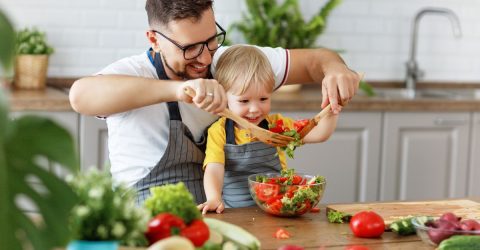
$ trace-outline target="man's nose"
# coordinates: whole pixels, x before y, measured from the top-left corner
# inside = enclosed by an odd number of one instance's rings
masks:
[[[210,65],[212,61],[212,55],[211,53],[206,46],[205,46],[201,54],[198,56],[197,61],[205,65]]]

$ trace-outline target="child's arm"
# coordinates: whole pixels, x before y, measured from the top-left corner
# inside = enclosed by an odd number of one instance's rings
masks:
[[[330,111],[327,115],[318,122],[317,126],[314,127],[303,139],[304,143],[317,143],[326,141],[333,133],[336,127],[338,117],[339,116],[334,114]]]
[[[204,183],[204,187],[206,195],[207,201],[204,203],[197,205],[198,209],[202,210],[202,214],[206,214],[209,211],[215,211],[218,213],[222,213],[224,209],[224,205],[222,199],[222,193],[224,173],[224,164],[218,163],[209,163],[205,166]]]

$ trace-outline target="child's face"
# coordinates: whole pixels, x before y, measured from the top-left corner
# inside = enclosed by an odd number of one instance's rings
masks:
[[[235,95],[228,91],[227,94],[228,108],[234,113],[240,116],[253,124],[257,125],[269,114],[271,106],[271,99],[270,101],[271,92],[263,88],[249,87],[246,92],[241,95]],[[250,86],[256,86],[254,83]]]

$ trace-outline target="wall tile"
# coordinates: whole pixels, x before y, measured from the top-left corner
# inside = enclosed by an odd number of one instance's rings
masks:
[[[345,0],[331,13],[325,33],[317,39],[317,45],[346,51],[342,55],[350,67],[366,72],[367,80],[404,80],[405,64],[409,57],[410,36],[413,17],[420,9],[429,6],[449,8],[456,12],[461,22],[463,36],[459,40],[453,37],[450,24],[446,18],[441,16],[425,16],[421,22],[418,40],[418,62],[425,71],[425,80],[449,80],[469,82],[480,82],[480,16],[477,12],[480,8],[480,1],[468,0]],[[116,60],[123,57],[141,53],[149,47],[145,37],[145,31],[148,27],[145,9],[145,0],[85,0],[81,1],[67,0],[0,0],[0,5],[9,15],[17,27],[35,26],[47,32],[49,42],[56,47],[56,52],[51,58],[49,72],[50,76],[79,76],[92,74]],[[227,28],[234,22],[239,21],[247,9],[244,1],[216,0],[214,6],[217,21]],[[304,15],[307,20],[325,4],[327,0],[299,0]],[[240,33],[234,32],[227,35],[235,42],[245,42]]]

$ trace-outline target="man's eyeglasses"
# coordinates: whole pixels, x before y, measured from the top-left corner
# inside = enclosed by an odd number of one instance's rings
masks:
[[[152,31],[162,36],[183,51],[184,58],[187,60],[191,60],[201,55],[203,51],[205,46],[206,46],[209,51],[214,51],[220,47],[225,41],[226,31],[216,22],[217,27],[219,28],[221,32],[209,38],[205,41],[183,46],[179,44],[159,31],[153,30]]]

